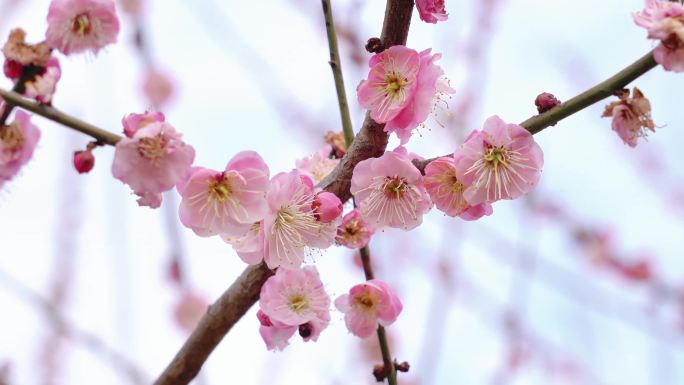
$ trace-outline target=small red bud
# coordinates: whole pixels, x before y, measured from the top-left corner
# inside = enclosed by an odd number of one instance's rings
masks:
[[[73,163],[75,168],[77,172],[81,174],[90,172],[94,166],[95,159],[90,148],[85,150],[77,151],[74,154]]]
[[[23,69],[23,65],[16,61],[10,59],[6,59],[4,63],[3,68],[5,76],[12,80],[17,79],[21,76]]]
[[[561,102],[552,94],[544,92],[538,95],[535,100],[535,104],[539,113],[543,113],[561,104]]]

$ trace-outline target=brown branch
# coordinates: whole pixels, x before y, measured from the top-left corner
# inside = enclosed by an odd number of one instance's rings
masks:
[[[257,266],[250,266],[242,274],[217,301],[202,318],[199,324],[168,366],[156,381],[154,385],[186,385],[195,377],[210,354],[224,336],[258,299],[261,286],[272,273],[263,263]],[[383,131],[384,125],[377,124],[367,114],[363,126],[337,168],[319,185],[328,191],[335,193],[343,202],[352,197],[349,190],[352,172],[357,163],[371,157],[377,157],[383,154],[387,145],[388,135]],[[381,38],[386,47],[406,43],[414,4],[413,0],[388,0]]]
[[[552,109],[541,114],[532,117],[519,124],[531,133],[535,134],[550,126],[554,125],[561,120],[576,113],[612,95],[616,92],[624,88],[630,83],[658,65],[653,57],[653,51],[651,51],[613,76],[595,86]],[[424,174],[425,165],[440,157],[423,160],[414,160],[414,165]],[[449,153],[443,157],[452,156]]]

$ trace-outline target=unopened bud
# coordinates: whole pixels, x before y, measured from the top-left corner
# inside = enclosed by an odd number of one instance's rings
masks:
[[[10,59],[6,59],[3,66],[3,70],[6,77],[13,80],[17,79],[20,77],[23,70],[23,65],[16,61]]]
[[[370,53],[379,53],[385,50],[384,44],[382,43],[381,39],[376,37],[371,37],[373,38],[368,39],[367,44],[366,42],[365,49]]]
[[[305,339],[311,336],[313,332],[312,327],[309,322],[304,324],[300,325],[298,329],[300,337],[305,338]]]
[[[85,150],[77,151],[74,154],[73,163],[75,168],[77,172],[81,174],[90,172],[94,168],[95,159],[90,148]]]
[[[316,195],[312,204],[312,209],[314,210],[316,219],[323,223],[328,223],[339,217],[343,210],[343,206],[339,198],[335,194],[323,191]]]
[[[544,92],[538,95],[535,100],[535,104],[539,113],[543,113],[561,104],[561,102],[552,94]]]

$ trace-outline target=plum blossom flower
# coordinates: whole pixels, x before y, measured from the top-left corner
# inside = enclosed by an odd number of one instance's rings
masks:
[[[606,107],[602,117],[612,117],[612,128],[624,142],[631,147],[636,147],[638,138],[647,136],[647,129],[655,133],[655,125],[651,117],[651,106],[649,101],[637,87],[633,87],[632,96],[629,95],[629,90],[624,90],[617,95],[621,100],[610,103]]]
[[[639,26],[647,29],[649,39],[660,40],[661,44],[654,50],[653,56],[656,62],[662,65],[667,71],[684,72],[684,6],[679,2],[655,0],[646,0],[644,10],[633,14],[634,21]]]
[[[335,301],[335,307],[345,314],[345,323],[349,331],[353,334],[361,338],[365,338],[373,334],[377,328],[379,324],[385,326],[391,325],[402,311],[402,304],[395,291],[384,281],[378,279],[374,279],[354,286],[351,288],[348,294],[344,294],[338,297]]]
[[[132,113],[127,115],[122,118],[122,124],[124,128],[123,132],[127,137],[132,138],[137,130],[151,123],[158,122],[165,122],[165,117],[163,113],[154,111],[147,111],[141,114],[136,113]]]
[[[485,215],[491,215],[493,211],[490,203],[482,203],[475,205],[470,205],[463,195],[465,187],[456,176],[456,172],[455,161],[453,157],[444,157],[431,161],[425,168],[424,184],[433,202],[439,210],[452,217],[458,216],[465,220],[475,220]]]
[[[261,288],[259,305],[261,310],[268,318],[271,324],[281,328],[289,326],[294,327],[299,327],[303,325],[305,329],[303,335],[305,339],[316,339],[322,330],[326,328],[330,320],[329,308],[331,301],[323,286],[316,268],[312,266],[306,266],[300,269],[278,269],[275,275],[269,278]]]
[[[143,125],[130,137],[124,137],[116,145],[112,169],[113,176],[131,187],[135,194],[142,198],[137,202],[143,206],[157,207],[161,201],[161,193],[170,189],[188,175],[195,153],[193,147],[183,142],[181,136],[172,125],[163,121],[155,121]]]
[[[0,127],[0,185],[14,177],[19,171],[31,158],[41,134],[38,128],[30,122],[30,116],[23,111],[17,109],[14,122],[6,126]]]
[[[241,259],[246,263],[252,265],[258,264],[263,260],[264,250],[264,243],[263,220],[252,224],[248,231],[242,236],[238,237],[234,237],[227,235],[223,235],[222,239],[231,245]]]
[[[532,190],[539,180],[543,163],[543,154],[541,149],[527,130],[517,124],[507,124],[495,114],[486,120],[482,131],[474,131],[455,154],[456,177],[466,188],[463,193],[464,198],[472,205],[477,205],[485,202],[490,203],[503,199],[515,199]]]
[[[420,18],[422,21],[435,24],[439,21],[444,21],[448,19],[448,15],[445,9],[445,0],[416,0],[416,6],[418,10]]]
[[[252,151],[242,151],[234,156],[228,163],[224,171],[217,171],[200,167],[194,167],[190,172],[187,178],[178,184],[178,190],[182,198],[179,210],[180,221],[186,226],[202,236],[221,234],[232,236],[242,236],[257,222],[265,216],[267,209],[265,195],[268,185],[269,171],[268,167],[257,153]]]
[[[43,42],[36,44],[29,44],[25,42],[26,32],[20,28],[16,28],[11,31],[7,41],[3,46],[2,51],[6,58],[4,65],[6,76],[12,79],[18,78],[22,69],[26,66],[32,65],[36,67],[45,67],[50,57],[50,47]]]
[[[48,26],[46,34],[46,42],[51,47],[57,49],[66,55],[88,51],[97,54],[99,50],[105,46],[116,42],[119,29],[119,23],[116,13],[114,0],[52,0],[47,16]]]
[[[326,145],[310,157],[300,159],[296,161],[296,169],[302,174],[308,176],[317,184],[321,182],[339,163],[341,159],[329,157],[333,151],[333,147],[330,145]]]
[[[201,295],[190,290],[184,290],[181,294],[175,306],[174,313],[174,319],[181,328],[187,332],[191,332],[199,322],[201,318],[207,310],[209,305],[206,299]]]
[[[384,128],[386,132],[395,132],[404,145],[409,139],[413,129],[426,120],[443,94],[455,92],[440,77],[444,74],[443,70],[433,62],[441,58],[440,54],[431,55],[429,49],[419,53],[404,46],[393,46],[388,49],[373,56],[370,60],[369,64],[371,68],[368,79],[360,84],[357,94],[359,103],[370,112],[371,117],[377,122],[386,124]]]
[[[268,212],[264,220],[265,251],[264,259],[270,269],[282,266],[289,268],[295,268],[301,265],[307,247],[324,249],[330,246],[334,241],[338,220],[323,222],[317,213],[313,204],[315,200],[313,185],[311,179],[300,174],[296,169],[288,173],[280,173],[273,177],[267,192]]]
[[[142,90],[145,96],[153,106],[160,108],[168,103],[172,98],[174,94],[175,88],[174,82],[166,72],[156,67],[151,67],[146,73],[142,86]]]
[[[358,209],[354,209],[344,216],[340,225],[337,230],[336,243],[352,249],[357,249],[366,246],[374,233],[374,229],[371,227],[362,219],[360,211]]]
[[[379,158],[370,158],[358,163],[353,172],[350,191],[355,197],[361,213],[364,220],[376,229],[386,226],[408,230],[415,228],[422,223],[422,215],[431,209],[432,203],[422,181],[422,176],[406,154],[396,150],[392,152],[387,152]]]
[[[25,87],[24,95],[37,101],[42,104],[50,104],[53,96],[56,90],[56,86],[61,77],[61,70],[58,59],[55,57],[50,57],[42,72],[24,83]]]

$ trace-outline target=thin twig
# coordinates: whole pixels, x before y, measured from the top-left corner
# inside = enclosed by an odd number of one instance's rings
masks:
[[[554,125],[561,120],[576,113],[612,95],[616,92],[624,88],[630,83],[658,65],[653,57],[653,51],[651,51],[613,76],[593,87],[544,113],[532,117],[519,124],[531,133],[535,134],[550,126]],[[420,171],[424,172],[425,166],[432,161],[440,157],[423,160],[417,160],[413,162]],[[452,156],[450,154],[443,156]]]

